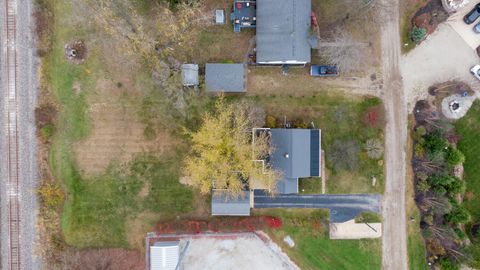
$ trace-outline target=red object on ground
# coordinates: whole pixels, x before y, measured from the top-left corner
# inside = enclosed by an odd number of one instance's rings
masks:
[[[312,26],[317,27],[318,25],[318,23],[316,15],[312,10],[311,15],[311,22]]]
[[[374,111],[372,111],[368,113],[368,122],[373,125],[378,121],[378,113]]]
[[[242,8],[242,4],[241,3],[237,3],[237,9],[241,9]]]
[[[278,229],[282,227],[282,224],[281,219],[273,217],[264,217],[266,222],[267,223],[269,227],[273,228]]]
[[[267,228],[277,229],[282,227],[282,222],[279,218],[268,216],[260,216],[258,217],[231,217],[213,218],[209,220],[180,220],[164,223],[159,223],[157,226],[157,232],[161,234],[186,233],[199,234],[205,232],[250,232]]]

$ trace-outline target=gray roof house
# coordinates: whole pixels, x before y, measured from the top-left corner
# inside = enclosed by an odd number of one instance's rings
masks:
[[[321,174],[321,130],[317,129],[270,129],[272,147],[275,149],[270,157],[269,162],[273,168],[283,172],[283,179],[279,180],[277,184],[277,192],[281,194],[298,193],[298,178],[319,177]]]
[[[246,92],[246,75],[245,70],[246,68],[244,64],[231,64],[211,63],[207,63],[205,71],[205,82],[206,88],[208,92],[220,92],[231,93]]]
[[[181,68],[182,85],[186,86],[194,86],[199,85],[199,68],[197,64],[183,64]]]
[[[157,242],[152,246],[150,246],[150,255],[149,253],[150,261],[150,270],[173,270],[177,269],[177,265],[179,261],[179,241],[164,241],[162,242]]]
[[[277,128],[273,129],[258,129],[261,130],[269,130],[273,152],[267,160],[268,164],[282,173],[283,178],[277,182],[276,191],[280,194],[293,194],[299,192],[298,188],[299,178],[316,177],[321,177],[321,129],[294,129]],[[212,190],[212,215],[229,216],[249,216],[251,203],[250,205],[251,196],[250,191],[244,191],[244,195],[237,198],[228,197],[224,191],[220,190]],[[259,130],[253,129],[254,134]],[[256,189],[251,186],[250,189]]]
[[[227,196],[225,192],[221,190],[212,190],[212,197],[211,210],[213,216],[250,216],[250,192],[245,190],[241,197],[233,198]]]
[[[256,7],[256,55],[257,63],[262,64],[305,64],[311,62],[311,46],[309,42],[311,22],[311,0],[257,0]]]

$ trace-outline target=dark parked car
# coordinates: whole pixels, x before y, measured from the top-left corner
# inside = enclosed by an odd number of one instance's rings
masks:
[[[336,66],[322,66],[313,64],[311,67],[310,71],[310,75],[313,76],[325,77],[330,76],[337,76],[338,74],[338,70]]]
[[[480,22],[478,23],[473,27],[473,31],[476,33],[480,33]]]
[[[475,6],[470,12],[466,14],[464,18],[464,22],[467,24],[471,24],[477,20],[480,16],[480,3],[479,3],[475,5]]]

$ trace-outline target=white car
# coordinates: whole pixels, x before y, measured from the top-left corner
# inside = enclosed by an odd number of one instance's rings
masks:
[[[474,66],[470,69],[470,70],[473,75],[478,79],[480,80],[480,65],[476,65]]]

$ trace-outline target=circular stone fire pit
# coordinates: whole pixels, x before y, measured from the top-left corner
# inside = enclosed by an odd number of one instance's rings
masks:
[[[442,112],[445,117],[449,119],[458,119],[464,116],[472,105],[475,98],[473,96],[456,94],[447,97],[442,100]]]
[[[87,54],[87,49],[85,44],[84,41],[80,40],[76,40],[68,43],[65,46],[65,57],[70,61],[74,63],[78,64],[82,63],[85,59]]]

